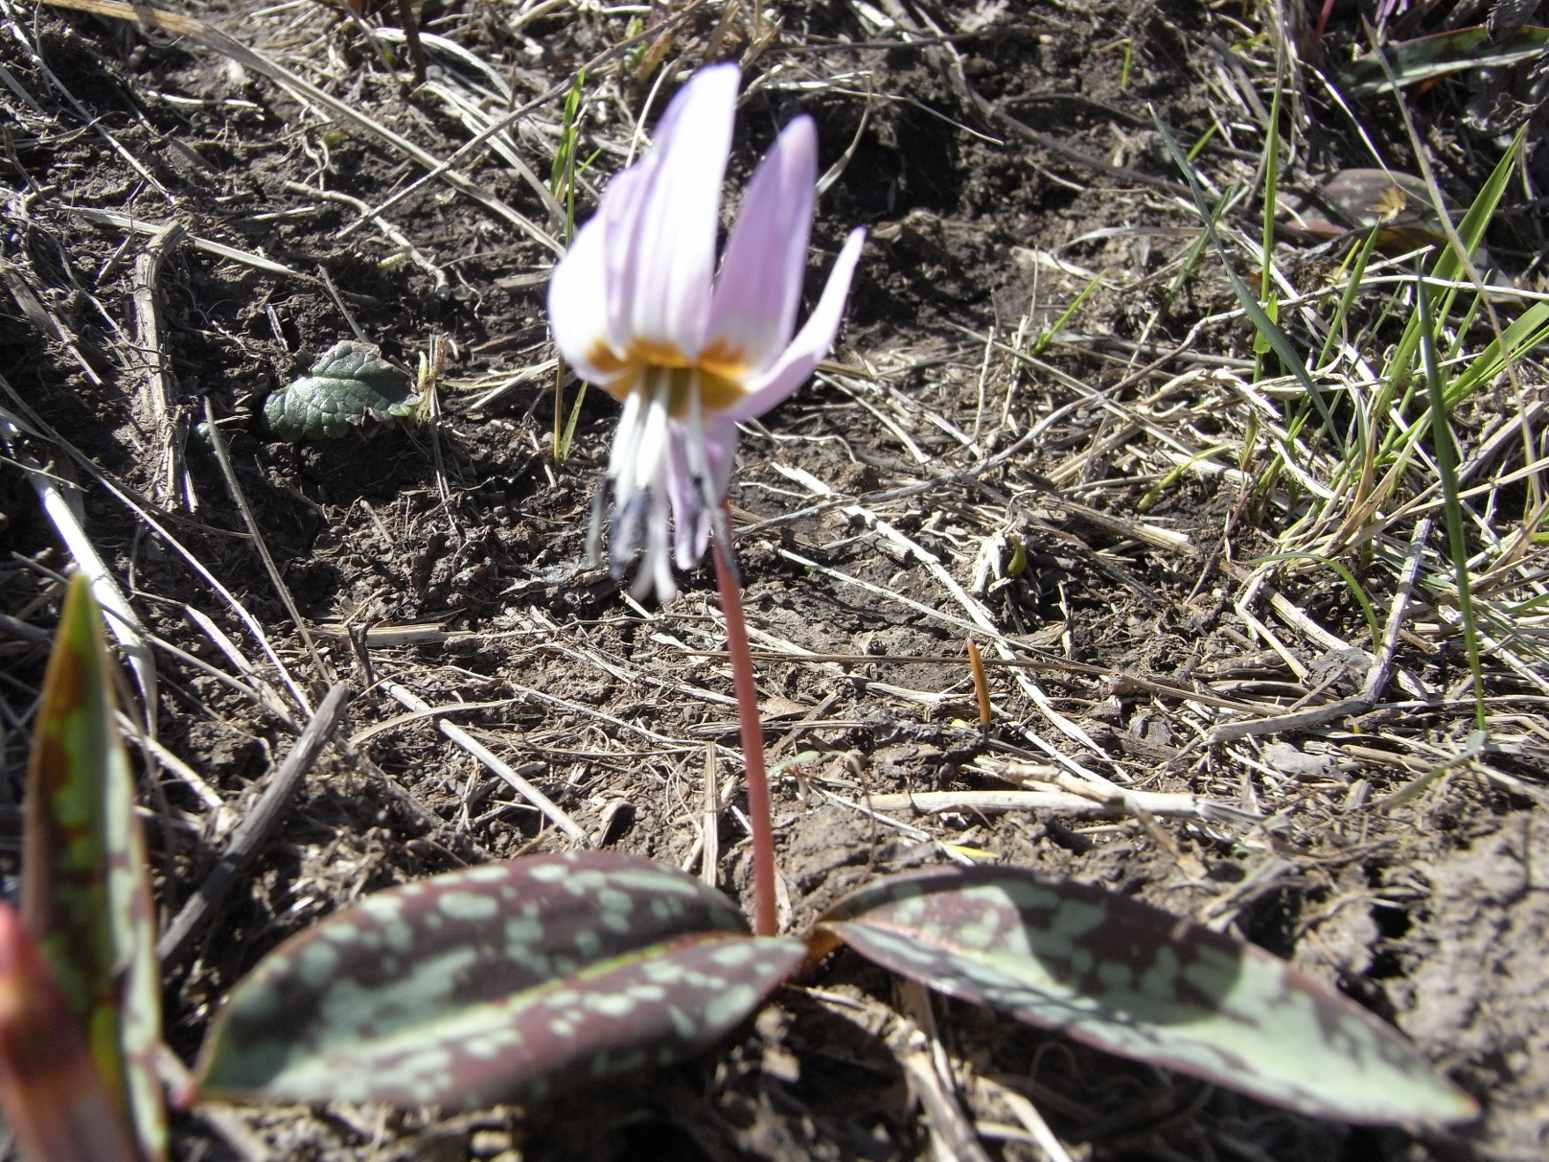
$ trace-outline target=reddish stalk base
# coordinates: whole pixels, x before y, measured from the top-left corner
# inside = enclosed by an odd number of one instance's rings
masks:
[[[738,584],[727,564],[723,549],[717,541],[713,547],[719,593],[727,628],[728,653],[731,661],[746,775],[748,810],[753,839],[755,917],[753,927],[755,935],[770,936],[777,934],[777,918],[775,884],[775,860],[770,799],[764,757],[764,746],[750,651]]]

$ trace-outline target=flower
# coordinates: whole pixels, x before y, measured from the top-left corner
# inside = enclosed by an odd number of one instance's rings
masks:
[[[556,346],[572,368],[624,404],[606,472],[614,503],[610,526],[610,561],[615,574],[622,574],[643,542],[644,561],[633,587],[637,597],[654,590],[663,601],[675,593],[672,563],[685,572],[702,558],[713,530],[730,560],[730,546],[721,514],[735,454],[738,422],[763,415],[791,394],[829,351],[839,325],[865,230],[851,231],[809,320],[791,338],[801,294],[815,189],[816,135],[812,119],[800,115],[786,126],[752,177],[716,275],[715,268],[721,186],[731,141],[740,72],[734,64],[702,68],[677,93],[658,124],[654,147],[639,162],[618,174],[552,274],[547,300]]]

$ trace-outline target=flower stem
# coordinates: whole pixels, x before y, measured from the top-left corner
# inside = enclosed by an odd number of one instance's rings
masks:
[[[728,651],[732,667],[747,785],[748,811],[753,838],[754,900],[755,910],[754,931],[757,936],[773,936],[777,931],[775,884],[775,860],[770,799],[765,768],[763,734],[758,711],[751,657],[738,584],[718,538],[713,538],[718,587],[727,629]]]

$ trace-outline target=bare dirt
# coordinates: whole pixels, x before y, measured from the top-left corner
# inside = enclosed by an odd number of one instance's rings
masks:
[[[442,160],[473,137],[448,93],[491,113],[531,104],[511,147],[547,180],[569,77],[645,18],[666,31],[590,68],[581,155],[599,150],[577,200],[583,218],[641,114],[704,60],[745,60],[734,186],[798,108],[814,114],[835,180],[819,201],[809,291],[854,224],[871,230],[840,344],[822,376],[745,437],[731,499],[756,649],[848,659],[760,661],[768,739],[803,757],[776,782],[776,829],[793,924],[875,873],[945,860],[938,840],[1121,890],[1236,932],[1333,983],[1395,1024],[1486,1107],[1478,1124],[1424,1135],[1312,1121],[939,1001],[935,1018],[991,1157],[1042,1157],[982,1078],[1028,1095],[1078,1159],[1541,1159],[1549,1150],[1549,849],[1542,700],[1527,677],[1491,670],[1493,748],[1480,764],[1453,762],[1473,726],[1458,635],[1415,628],[1398,651],[1407,680],[1365,717],[1213,744],[1222,711],[1155,685],[1289,710],[1349,694],[1337,647],[1286,622],[1242,581],[1294,517],[1226,471],[1182,471],[1163,453],[1237,439],[1245,403],[1211,377],[1252,371],[1252,329],[1240,318],[1190,328],[1237,305],[1213,255],[1183,268],[1200,227],[1150,110],[1188,147],[1215,125],[1201,168],[1250,189],[1260,140],[1242,89],[1270,100],[1274,53],[1265,7],[1166,3],[773,4],[764,41],[744,9],[429,2],[420,23],[491,70],[430,45],[428,85],[416,87],[405,50],[367,39],[392,10],[358,20],[319,4],[189,11]],[[463,726],[535,782],[600,844],[684,866],[700,847],[707,745],[724,782],[740,769],[719,609],[708,569],[664,609],[638,607],[583,558],[589,506],[617,409],[590,392],[565,463],[549,455],[553,379],[543,297],[552,251],[443,180],[425,182],[381,215],[396,237],[358,219],[425,173],[404,151],[219,51],[163,28],[4,0],[0,362],[8,410],[47,425],[31,447],[80,491],[85,526],[159,644],[159,741],[206,785],[163,765],[152,832],[160,907],[170,917],[194,891],[304,722],[289,680],[314,703],[335,677],[355,690],[349,727],[309,775],[276,841],[166,983],[168,1043],[191,1058],[219,1001],[269,947],[365,892],[475,862],[567,846],[534,809],[385,690],[397,682]],[[346,1109],[237,1110],[253,1149],[281,1158],[916,1158],[930,1155],[929,1126],[894,1052],[909,1041],[884,975],[842,957],[814,991],[795,990],[705,1061],[545,1109],[451,1117]],[[439,335],[448,347],[434,425],[366,427],[337,441],[289,444],[262,430],[259,406],[353,327],[408,369]],[[1,801],[15,805],[46,647],[67,560],[23,473],[0,461]],[[1007,787],[1007,760],[1046,764],[1053,749],[1133,789],[1200,794],[1266,822],[1062,818],[1058,812],[865,813],[869,796]],[[1441,183],[1464,205],[1499,157],[1500,135],[1448,118],[1467,95],[1455,84],[1413,97]],[[965,587],[990,557],[998,571],[975,596],[1020,656],[1075,664],[991,669],[995,722],[980,730],[963,646],[969,614],[941,577]],[[1291,181],[1368,163],[1349,121],[1309,89]],[[1276,575],[1288,603],[1338,641],[1364,640],[1363,613],[1331,571]],[[472,185],[554,230],[535,190],[500,155],[476,148],[457,163]],[[216,415],[235,476],[310,642],[267,576],[212,446],[194,427]],[[154,297],[175,411],[155,417],[136,290]],[[1530,286],[1533,229],[1515,191],[1490,243]],[[719,811],[720,885],[746,898],[751,870],[741,815]],[[176,1122],[177,1158],[240,1157],[243,1149],[196,1115]],[[1358,108],[1394,164],[1414,168],[1391,104]],[[1338,258],[1285,241],[1280,258],[1310,288]],[[1516,405],[1500,395],[1458,416],[1470,439]],[[166,223],[183,226],[148,285],[139,257]],[[1325,32],[1324,61],[1360,38],[1352,12]],[[277,660],[170,538],[251,613]],[[13,872],[20,828],[0,813],[0,860]],[[1362,576],[1382,617],[1395,585],[1376,570]],[[1252,194],[1225,218],[1257,237]],[[1096,274],[1104,281],[1069,320],[1061,313]],[[828,487],[843,500],[792,520]],[[1537,182],[1545,151],[1529,148],[1524,181]]]

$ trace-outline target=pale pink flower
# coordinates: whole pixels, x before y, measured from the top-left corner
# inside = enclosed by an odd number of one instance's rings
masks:
[[[644,562],[633,588],[639,596],[654,589],[663,601],[675,592],[672,564],[687,571],[702,558],[713,530],[731,558],[720,514],[736,451],[737,422],[764,414],[796,390],[829,351],[838,328],[865,230],[850,233],[811,316],[794,338],[815,191],[816,133],[810,117],[800,115],[784,129],[751,180],[716,274],[721,186],[731,141],[740,72],[731,64],[703,68],[684,85],[660,118],[651,152],[612,179],[594,216],[581,228],[550,280],[549,311],[556,344],[570,367],[623,402],[623,410],[606,473],[613,495],[609,559],[621,574],[643,544]]]

